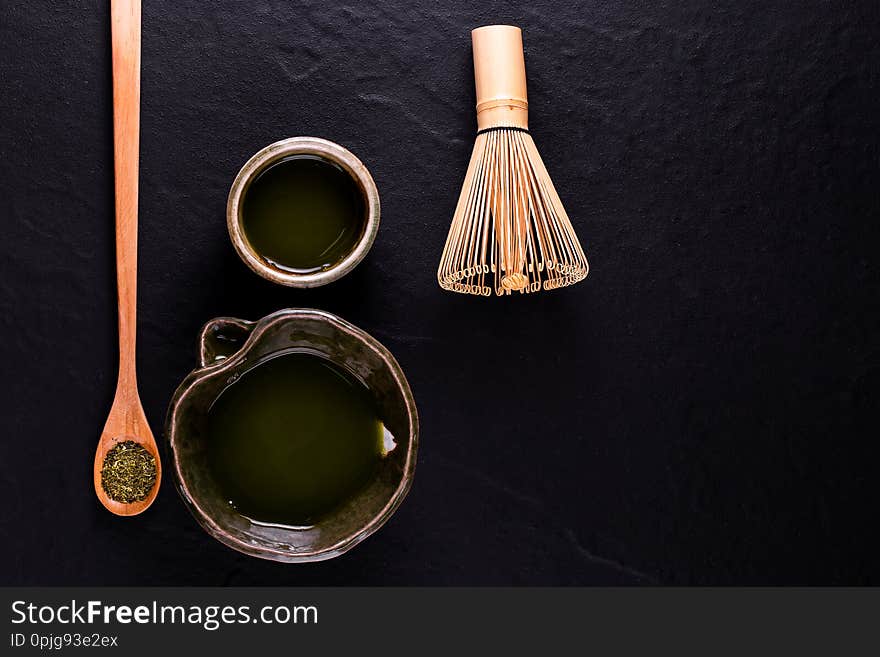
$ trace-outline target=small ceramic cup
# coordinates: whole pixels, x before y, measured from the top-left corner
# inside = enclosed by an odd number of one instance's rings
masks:
[[[231,240],[239,256],[254,272],[271,281],[292,287],[307,288],[320,286],[335,281],[351,271],[365,256],[373,244],[378,230],[380,218],[380,202],[377,188],[367,168],[353,153],[336,143],[315,137],[293,137],[273,143],[260,150],[245,163],[234,180],[229,193],[227,205],[227,226]],[[277,267],[266,259],[249,244],[242,226],[242,210],[243,200],[251,183],[264,170],[281,160],[294,155],[310,155],[321,158],[338,166],[350,175],[363,195],[365,212],[363,231],[353,249],[340,261],[326,270],[309,273],[296,273]]]
[[[185,378],[173,396],[167,415],[165,431],[173,477],[181,497],[198,522],[210,535],[233,549],[255,557],[289,563],[325,560],[346,552],[374,532],[386,522],[405,498],[414,476],[418,438],[418,419],[414,399],[400,366],[386,348],[362,330],[329,313],[310,309],[287,309],[271,314],[256,322],[221,317],[206,323],[199,336],[199,367]],[[253,522],[233,509],[222,494],[208,467],[206,422],[208,410],[220,394],[245,371],[273,355],[292,350],[314,352],[343,367],[362,380],[374,394],[382,420],[397,445],[382,460],[376,475],[360,492],[311,527],[290,527]]]

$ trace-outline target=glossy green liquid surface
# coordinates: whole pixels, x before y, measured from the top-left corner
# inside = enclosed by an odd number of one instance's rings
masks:
[[[221,393],[210,409],[208,416],[208,459],[211,470],[226,499],[239,513],[259,522],[301,526],[312,524],[363,488],[375,474],[383,452],[384,427],[377,413],[373,396],[361,382],[348,372],[323,358],[308,353],[290,352],[267,360],[244,373]]]
[[[286,158],[268,167],[253,180],[245,193],[242,205],[242,225],[245,236],[252,248],[268,262],[282,269],[296,273],[311,273],[325,270],[335,265],[354,249],[364,230],[366,209],[361,191],[351,176],[337,165],[315,156],[298,155]]]

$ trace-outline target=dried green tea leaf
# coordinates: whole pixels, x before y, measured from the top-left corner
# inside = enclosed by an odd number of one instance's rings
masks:
[[[143,446],[133,441],[129,440],[119,443],[109,450],[103,462],[101,473],[101,483],[102,487],[109,497],[117,502],[130,503],[143,500],[147,497],[155,484],[157,472],[155,458]]]

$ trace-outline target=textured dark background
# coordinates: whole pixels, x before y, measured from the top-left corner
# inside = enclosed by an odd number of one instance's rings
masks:
[[[330,310],[368,330],[391,348],[408,374],[422,415],[422,445],[414,488],[399,512],[380,532],[343,558],[316,565],[286,566],[250,559],[225,548],[200,531],[167,481],[153,507],[138,519],[116,519],[101,508],[90,489],[93,451],[111,400],[116,373],[108,2],[3,2],[0,12],[0,265],[0,359],[4,379],[0,404],[0,584],[878,584],[876,420],[880,397],[880,295],[877,258],[880,211],[880,10],[875,2],[483,2],[286,3],[146,0],[143,12],[139,349],[140,395],[158,437],[172,390],[195,363],[195,333],[213,315],[257,318],[284,306],[311,306]],[[475,133],[469,29],[492,22],[512,22],[524,28],[533,133],[591,261],[592,274],[576,287],[536,296],[485,300],[441,292],[433,278]],[[240,164],[269,141],[302,134],[326,137],[351,148],[372,170],[383,201],[382,225],[373,251],[351,276],[322,290],[298,291],[274,286],[251,273],[237,258],[227,238],[224,215],[227,190]]]

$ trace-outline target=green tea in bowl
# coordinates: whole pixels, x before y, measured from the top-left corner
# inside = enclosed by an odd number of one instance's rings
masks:
[[[255,178],[245,192],[242,210],[242,225],[247,242],[272,265],[295,274],[308,274],[329,270],[353,250],[364,231],[366,219],[363,195],[351,176],[338,165],[321,157],[310,155],[293,155],[270,165]]]
[[[386,431],[370,391],[347,371],[324,358],[307,352],[290,352],[275,356],[246,371],[225,389],[209,409],[207,451],[210,466],[229,504],[243,515],[257,522],[308,527],[361,489],[375,473],[380,461],[394,446],[393,439]]]
[[[374,181],[364,165],[353,153],[333,142],[313,137],[295,137],[271,144],[253,155],[239,171],[231,187],[227,205],[227,225],[232,242],[239,256],[256,273],[271,281],[294,287],[315,287],[335,281],[350,271],[363,259],[373,243],[378,230],[380,214],[379,196]]]
[[[202,527],[217,540],[245,554],[290,564],[334,558],[366,539],[389,519],[405,497],[414,477],[418,439],[418,418],[411,390],[399,365],[389,351],[366,332],[323,310],[285,309],[253,322],[230,317],[219,317],[204,325],[199,336],[199,365],[178,386],[168,410],[165,435],[169,448],[170,470],[182,500]]]

